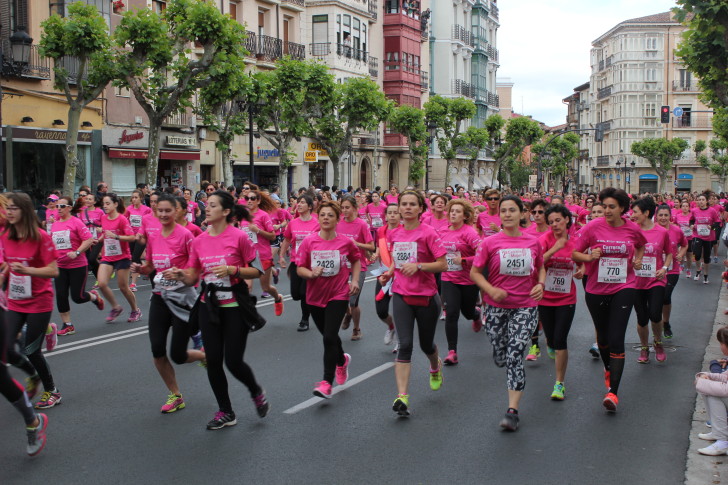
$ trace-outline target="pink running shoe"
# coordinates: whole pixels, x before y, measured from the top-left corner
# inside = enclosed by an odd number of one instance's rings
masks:
[[[48,326],[45,337],[46,343],[46,348],[48,352],[52,351],[56,347],[58,339],[57,337],[58,333],[58,329],[55,323],[51,322]]]
[[[450,366],[459,364],[458,363],[458,358],[457,354],[454,350],[450,350],[447,356],[443,361],[444,364]]]
[[[655,357],[656,361],[661,363],[666,361],[666,355],[662,342],[655,341],[654,344]]]
[[[638,363],[645,364],[649,363],[649,347],[644,346],[646,347],[641,347],[640,354],[637,361]]]
[[[342,385],[346,383],[348,379],[348,367],[350,363],[351,359],[350,354],[346,353],[344,355],[345,363],[341,366],[336,366],[335,375],[335,380],[338,385]]]
[[[111,323],[117,318],[120,316],[123,310],[122,308],[112,308],[112,309],[109,314],[106,318],[106,323]]]
[[[97,307],[99,311],[103,311],[105,304],[104,300],[96,290],[93,290],[88,293],[95,295],[96,299],[96,300],[91,302]]]
[[[479,317],[478,319],[472,321],[472,328],[475,333],[476,333],[480,332],[483,327],[482,321]]]
[[[313,391],[313,394],[318,397],[321,397],[326,399],[330,399],[332,395],[332,388],[331,384],[324,380],[317,383],[317,384]]]
[[[142,312],[140,308],[131,312],[127,322],[136,322],[140,321],[142,316]]]

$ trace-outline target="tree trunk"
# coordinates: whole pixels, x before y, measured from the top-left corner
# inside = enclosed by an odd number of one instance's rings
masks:
[[[331,163],[332,161],[334,176],[334,181],[332,186],[336,186],[341,189],[342,188],[340,184],[341,180],[340,179],[340,160],[339,156],[334,154],[330,152],[329,155]]]
[[[658,172],[659,180],[659,184],[658,193],[664,193],[665,189],[667,173],[667,171],[660,169],[656,169],[657,174]]]
[[[446,187],[450,185],[450,171],[452,167],[452,164],[453,160],[447,158],[446,163],[445,186]]]
[[[65,153],[65,165],[63,187],[63,195],[74,198],[75,191],[77,167],[79,163],[78,158],[78,146],[77,142],[81,112],[82,108],[70,104],[68,114],[68,129],[66,134]]]
[[[468,163],[468,191],[470,192],[474,190],[474,185],[475,177],[477,170],[477,159],[471,159]]]
[[[161,120],[150,116],[149,140],[148,155],[146,165],[146,183],[151,187],[156,187],[157,183],[158,167],[159,162],[160,146]]]
[[[223,177],[226,188],[234,184],[234,177],[233,168],[230,162],[232,150],[229,148],[225,150],[221,150],[221,157]]]

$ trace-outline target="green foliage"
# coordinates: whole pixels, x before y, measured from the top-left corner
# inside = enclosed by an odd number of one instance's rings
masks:
[[[703,98],[707,104],[716,108],[728,106],[728,3],[723,0],[677,0],[678,7],[673,9],[676,19],[688,27],[683,36],[683,40],[676,52],[690,71],[697,75]]]
[[[640,142],[633,142],[631,149],[631,153],[635,155],[646,159],[652,167],[657,173],[660,178],[660,192],[664,192],[666,177],[673,166],[673,162],[687,149],[689,145],[687,141],[679,138],[675,138],[671,140],[667,140],[663,138],[654,138],[650,139],[645,139]]]
[[[532,167],[516,157],[512,157],[505,163],[505,168],[502,172],[501,182],[505,182],[507,177],[510,186],[513,190],[517,191],[525,187],[528,187],[529,181],[529,177],[533,172]]]
[[[718,137],[724,140],[728,140],[728,107],[722,107],[714,109],[714,115],[712,119],[712,123],[713,131]]]
[[[568,170],[571,163],[578,155],[579,136],[576,133],[570,132],[562,135],[558,134],[553,135],[546,139],[546,143],[540,143],[533,146],[532,150],[541,164],[543,170],[552,174],[556,179],[563,180],[564,176],[568,174]]]
[[[445,98],[435,94],[424,105],[426,119],[428,124],[436,127],[436,139],[441,156],[447,160],[446,171],[446,184],[449,184],[450,169],[454,160],[458,154],[458,150],[464,147],[466,142],[463,131],[463,122],[475,116],[477,109],[473,101],[465,98]]]
[[[495,162],[494,173],[497,174],[499,170],[504,164],[511,167],[516,163],[524,164],[518,158],[526,147],[541,139],[544,133],[537,122],[527,117],[517,117],[509,120],[506,124],[505,140],[496,150],[494,156]]]
[[[426,163],[429,152],[429,147],[426,142],[428,137],[427,127],[425,121],[425,115],[424,110],[407,105],[404,105],[394,108],[388,120],[389,126],[395,131],[404,135],[407,139],[410,157],[409,174],[409,185],[419,186],[420,182],[426,173]]]

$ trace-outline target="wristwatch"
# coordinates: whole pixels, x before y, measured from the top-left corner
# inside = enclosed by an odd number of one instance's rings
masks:
[[[76,250],[75,252],[77,257],[80,256],[81,252],[80,254],[80,251]]]
[[[417,264],[417,269],[421,271],[422,269],[422,264],[420,263]]]
[[[663,266],[662,269],[666,271],[669,269],[667,266]]]

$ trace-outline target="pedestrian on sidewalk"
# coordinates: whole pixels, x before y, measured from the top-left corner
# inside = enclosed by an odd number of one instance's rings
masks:
[[[714,456],[724,455],[728,454],[728,423],[727,419],[728,405],[728,372],[713,373],[711,368],[711,372],[701,372],[696,375],[695,383],[697,392],[702,395],[712,428],[709,433],[702,433],[697,436],[701,439],[714,442],[713,444],[704,448],[698,449],[699,454]],[[719,328],[716,336],[723,354],[728,356],[728,327]]]

